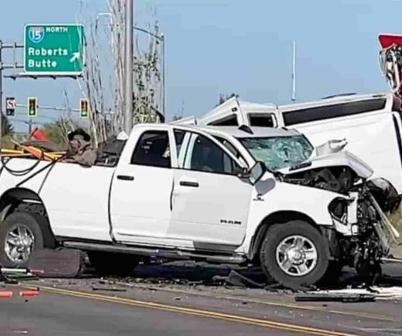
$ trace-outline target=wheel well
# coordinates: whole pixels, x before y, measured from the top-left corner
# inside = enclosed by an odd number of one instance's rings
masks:
[[[298,212],[294,211],[280,211],[269,215],[262,220],[257,229],[252,239],[249,251],[249,260],[257,261],[258,252],[261,246],[264,237],[267,231],[272,225],[277,224],[282,224],[290,221],[297,220],[301,220],[306,222],[310,224],[315,228],[317,228],[316,223],[308,216],[303,213]]]
[[[17,210],[31,212],[38,214],[47,220],[42,222],[46,224],[47,228],[53,236],[50,226],[46,209],[42,200],[39,195],[35,192],[31,190],[24,188],[14,188],[10,189],[3,194],[0,199],[0,221],[2,221],[9,215]]]

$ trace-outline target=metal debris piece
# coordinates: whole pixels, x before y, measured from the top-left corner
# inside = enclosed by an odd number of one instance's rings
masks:
[[[2,281],[7,284],[16,284],[20,281],[25,280],[36,280],[37,276],[33,274],[27,269],[23,268],[24,269],[10,268],[0,267],[0,281]]]
[[[12,273],[23,273],[25,274],[29,271],[25,268],[11,268],[1,267],[0,269],[1,273],[5,274]]]
[[[93,291],[106,291],[121,292],[125,292],[128,290],[124,288],[110,287],[97,287],[93,286],[91,287]]]
[[[328,301],[337,302],[351,303],[360,302],[372,302],[376,299],[375,295],[371,294],[359,294],[345,293],[341,294],[337,293],[322,293],[316,292],[318,293],[300,293],[295,296],[295,301],[300,302],[312,301],[317,302],[330,302]]]
[[[231,270],[228,276],[224,279],[227,284],[238,287],[247,288],[264,288],[265,284],[258,283],[243,275],[233,270]]]

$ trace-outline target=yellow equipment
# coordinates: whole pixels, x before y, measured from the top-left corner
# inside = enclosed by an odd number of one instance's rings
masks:
[[[29,146],[20,144],[15,144],[20,148],[19,150],[15,149],[1,149],[1,156],[4,157],[34,157],[38,159],[48,161],[52,161],[57,160],[65,154],[64,152],[45,152],[40,149],[33,146]]]

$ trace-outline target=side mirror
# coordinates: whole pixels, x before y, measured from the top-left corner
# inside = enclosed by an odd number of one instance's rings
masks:
[[[250,169],[248,176],[248,178],[251,184],[254,185],[260,180],[266,171],[267,170],[265,165],[263,162],[259,161],[257,161],[254,166]]]

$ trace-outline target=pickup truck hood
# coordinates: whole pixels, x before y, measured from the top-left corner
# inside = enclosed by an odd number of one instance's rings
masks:
[[[373,174],[373,170],[362,160],[350,152],[343,150],[329,151],[326,150],[322,151],[315,151],[312,157],[297,166],[279,170],[282,175],[281,177],[282,181],[326,190],[343,194],[348,195],[350,190],[354,187],[356,183],[360,183],[359,178],[367,181],[367,186],[371,193],[378,203],[383,211],[392,212],[398,210],[401,199],[397,191],[391,183],[383,178],[369,179]],[[341,170],[336,167],[342,167]]]
[[[335,167],[339,166],[348,167],[356,173],[360,177],[364,179],[368,179],[373,174],[373,170],[362,160],[353,154],[347,151],[342,150],[338,152],[327,154],[316,154],[306,161],[296,166],[279,170],[279,172],[286,175],[293,174],[310,170],[316,170],[320,168],[326,168]]]

